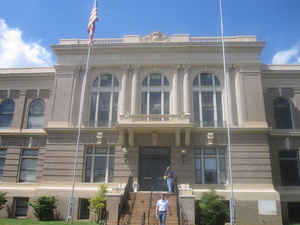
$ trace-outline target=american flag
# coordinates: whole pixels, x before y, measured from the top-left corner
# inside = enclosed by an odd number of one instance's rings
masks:
[[[93,42],[93,38],[95,30],[95,22],[98,21],[98,14],[97,1],[95,0],[95,3],[93,8],[90,14],[88,26],[89,40],[88,44],[90,48],[90,46],[91,46]]]

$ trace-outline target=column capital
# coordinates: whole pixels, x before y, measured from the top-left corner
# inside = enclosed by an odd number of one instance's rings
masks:
[[[121,65],[121,69],[123,73],[128,73],[129,68],[130,70],[130,65],[128,64],[124,64],[126,65]]]
[[[181,65],[177,64],[175,64],[171,66],[172,69],[174,73],[177,73],[178,71],[181,67]]]
[[[139,71],[141,67],[141,65],[139,64],[132,64],[129,66],[133,69],[134,73],[140,72]]]
[[[189,64],[185,64],[187,65],[183,65],[184,73],[189,73],[190,68],[191,70],[191,65]]]

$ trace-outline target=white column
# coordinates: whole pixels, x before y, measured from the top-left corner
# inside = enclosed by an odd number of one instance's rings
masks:
[[[185,67],[184,65],[184,70],[183,87],[183,102],[184,114],[186,115],[190,115],[190,90],[191,92],[189,85],[189,75],[190,65],[186,65]]]
[[[178,72],[179,66],[177,65],[175,66],[174,67],[173,78],[172,82],[173,81],[172,85],[173,95],[173,110],[172,114],[176,114],[175,115],[179,114],[178,107],[178,88],[179,90],[178,85]]]
[[[122,69],[122,73],[121,84],[121,89],[119,95],[119,115],[123,115],[125,114],[126,106],[126,90],[127,82],[128,70],[128,66],[124,66]]]
[[[131,96],[131,115],[136,115],[138,111],[137,109],[138,107],[137,101],[138,99],[138,75],[140,67],[141,66],[135,66],[134,69],[132,79]]]

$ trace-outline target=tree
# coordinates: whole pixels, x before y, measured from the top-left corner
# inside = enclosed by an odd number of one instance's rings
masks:
[[[0,210],[3,208],[7,201],[6,197],[6,193],[4,192],[0,192]]]
[[[215,191],[213,190],[210,192],[204,193],[198,205],[199,209],[199,216],[200,224],[203,225],[224,225],[225,222],[228,221],[229,217],[229,208],[227,203],[226,202],[224,197],[217,195]]]
[[[100,184],[99,187],[99,189],[96,195],[96,196],[89,200],[90,204],[89,208],[90,208],[92,212],[96,215],[96,219],[98,223],[102,221],[106,215],[106,202],[107,198],[106,196],[107,190],[107,186],[104,184]]]
[[[56,198],[53,196],[41,196],[35,201],[30,202],[29,204],[34,210],[34,214],[39,220],[44,221],[53,220],[54,218],[54,211],[56,208]]]

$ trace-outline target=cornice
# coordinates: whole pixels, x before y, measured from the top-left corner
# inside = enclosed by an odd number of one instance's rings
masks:
[[[262,74],[265,75],[276,75],[281,74],[282,76],[283,72],[285,74],[299,74],[300,76],[300,64],[296,65],[276,65],[268,64],[264,64],[262,65],[261,66]]]
[[[54,67],[45,67],[41,68],[20,68],[4,69],[0,69],[0,79],[3,78],[34,78],[38,77],[49,78],[54,78],[56,72]]]

